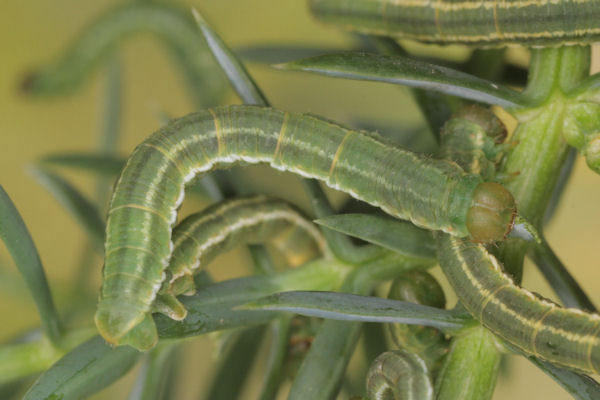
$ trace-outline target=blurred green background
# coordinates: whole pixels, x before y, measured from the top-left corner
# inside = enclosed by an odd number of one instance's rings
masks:
[[[65,309],[69,300],[64,292],[71,284],[86,244],[84,232],[46,190],[36,183],[28,171],[28,165],[41,156],[54,152],[94,150],[99,140],[106,81],[106,68],[100,68],[79,89],[66,95],[50,98],[28,98],[19,92],[19,82],[29,70],[55,60],[82,28],[103,12],[126,0],[74,1],[1,0],[0,6],[0,181],[19,209],[36,243],[60,309]],[[351,125],[364,120],[380,126],[418,127],[423,125],[419,112],[406,89],[377,84],[328,79],[311,75],[277,71],[263,65],[248,63],[249,69],[274,106],[293,111],[313,112]],[[119,51],[124,71],[124,95],[119,153],[126,156],[137,144],[161,125],[159,115],[181,116],[194,110],[184,86],[185,82],[160,42],[147,34],[130,38]],[[304,0],[206,0],[182,1],[177,4],[196,7],[233,48],[260,44],[311,45],[322,47],[347,47],[354,41],[345,33],[312,21]],[[600,176],[593,174],[579,158],[573,178],[569,183],[558,213],[545,232],[549,242],[595,303],[600,303],[600,270],[598,260],[600,224]],[[36,311],[4,247],[0,245],[0,340],[4,341],[38,324]],[[509,357],[495,394],[494,400],[522,398],[565,399],[571,398],[552,381],[520,357]],[[191,345],[194,350],[184,354],[179,399],[199,399],[209,378],[215,349],[209,338],[199,338]],[[263,191],[291,199],[305,208],[306,201],[294,178],[262,168],[251,168],[243,176]],[[221,257],[210,268],[219,280],[246,273],[246,253],[242,250]],[[552,299],[553,295],[534,268],[528,264],[523,285]],[[134,373],[93,398],[126,398]],[[94,184],[89,175],[64,172],[65,176],[88,194],[93,192]],[[468,48],[435,48],[456,58],[467,57]],[[89,279],[98,287],[102,262],[98,257]],[[184,209],[197,209],[202,204],[187,202]],[[240,103],[231,92],[225,100],[229,103]],[[512,57],[520,57],[526,52],[511,50]],[[92,323],[91,311],[83,322]],[[260,381],[260,368],[253,375]]]

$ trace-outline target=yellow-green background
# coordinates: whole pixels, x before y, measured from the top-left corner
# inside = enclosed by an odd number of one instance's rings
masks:
[[[25,98],[18,90],[19,79],[31,68],[47,63],[57,57],[79,30],[100,13],[119,2],[114,0],[81,1],[71,0],[36,1],[32,0],[1,0],[0,5],[0,182],[16,204],[29,228],[40,252],[59,307],[65,308],[67,300],[62,292],[69,287],[85,242],[83,231],[46,191],[38,185],[27,171],[27,166],[40,156],[57,151],[92,150],[99,140],[106,72],[101,68],[80,88],[73,93],[52,99]],[[387,125],[412,126],[420,123],[419,115],[406,90],[378,84],[351,82],[277,71],[251,63],[250,70],[275,106],[289,110],[314,112],[341,121],[351,121],[364,114]],[[157,115],[162,111],[176,117],[194,111],[183,87],[184,82],[161,45],[150,37],[142,35],[129,40],[121,51],[125,83],[122,134],[119,144],[120,153],[125,154],[160,125]],[[197,7],[231,46],[265,43],[276,44],[318,44],[322,46],[337,46],[349,43],[348,37],[339,31],[315,23],[308,15],[304,0],[196,0],[179,3]],[[590,172],[580,158],[557,215],[545,233],[558,254],[595,302],[600,303],[600,275],[598,259],[600,239],[600,177]],[[570,399],[568,395],[552,381],[521,358],[511,357],[498,386],[494,399]],[[18,281],[0,285],[0,340],[6,340],[37,324],[38,318],[32,302]],[[207,338],[196,339],[195,352],[186,353],[187,380],[177,398],[196,399],[208,379],[214,348]],[[298,197],[305,201],[296,185],[281,187],[290,176],[259,169],[253,175],[267,175],[268,179],[258,182],[264,190],[288,198]],[[211,269],[219,279],[243,273],[245,253],[241,251],[220,258]],[[533,268],[527,267],[524,286],[552,297],[552,293]],[[93,398],[125,398],[133,375],[128,374],[129,381],[121,381]],[[68,173],[68,178],[90,194],[93,186],[89,175]],[[14,273],[14,267],[4,247],[0,244],[0,268]],[[90,271],[94,285],[99,285],[101,259],[96,259]],[[465,49],[453,49],[457,57],[466,56]],[[231,94],[229,102],[239,101]]]

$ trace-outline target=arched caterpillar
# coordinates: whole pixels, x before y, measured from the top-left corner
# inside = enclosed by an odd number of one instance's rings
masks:
[[[596,0],[455,0],[310,0],[310,9],[317,18],[324,21],[335,23],[346,28],[367,33],[378,34],[433,43],[461,43],[494,46],[512,44],[534,46],[546,46],[589,43],[600,38],[600,1]]]
[[[224,90],[226,81],[222,73],[213,60],[202,38],[189,14],[175,7],[145,2],[137,2],[118,7],[101,16],[81,33],[55,65],[37,71],[28,76],[22,84],[24,90],[35,95],[47,95],[71,90],[82,82],[109,52],[125,38],[137,33],[146,32],[155,34],[163,40],[187,77],[191,91],[197,98],[199,104],[208,105]]]
[[[600,316],[575,309],[564,309],[549,301],[543,299],[516,285],[510,277],[504,273],[501,265],[482,245],[439,233],[436,238],[438,245],[438,259],[445,274],[461,302],[474,317],[498,336],[525,352],[559,365],[590,373],[600,373]],[[444,151],[445,155],[455,158],[467,170],[473,165],[482,165],[474,159],[482,156],[483,152],[472,151],[469,158],[462,157],[466,154],[459,149],[448,146]],[[462,135],[465,131],[459,128],[463,125],[449,122],[445,129],[447,135]],[[463,118],[470,113],[468,111],[456,117]],[[497,118],[488,112],[490,120]],[[478,141],[473,143],[472,149],[476,149]],[[486,133],[487,125],[480,128]],[[485,111],[477,111],[482,116]],[[472,122],[473,117],[466,117]],[[497,136],[490,132],[491,137]]]
[[[286,259],[287,263],[292,266],[301,265],[317,255],[327,253],[325,241],[317,227],[307,220],[294,208],[285,201],[264,196],[254,196],[220,202],[200,212],[188,216],[175,227],[172,239],[174,248],[159,297],[163,300],[167,297],[193,294],[195,290],[193,275],[213,260],[217,255],[227,251],[240,244],[254,244],[268,242],[274,245]],[[181,319],[185,318],[185,313],[174,318]]]
[[[383,353],[376,358],[371,365],[367,373],[367,400],[393,400],[398,399],[431,400],[435,398],[433,385],[429,376],[427,365],[418,355],[404,350],[396,350]]]
[[[310,115],[287,113],[273,109],[250,106],[234,106],[206,110],[174,120],[138,146],[128,161],[119,179],[110,205],[105,246],[106,254],[103,283],[95,320],[100,333],[112,344],[122,343],[126,334],[145,319],[145,324],[152,324],[148,312],[164,279],[163,275],[171,254],[171,229],[176,219],[176,211],[184,196],[184,185],[198,174],[237,163],[268,163],[275,168],[322,180],[328,185],[381,208],[392,215],[410,220],[420,226],[482,241],[500,240],[510,231],[516,212],[512,195],[500,185],[483,181],[478,175],[467,174],[454,163],[422,157],[395,147],[376,135],[351,130]],[[134,346],[142,347],[134,340],[127,341]]]
[[[173,251],[161,288],[151,305],[151,312],[158,312],[176,320],[182,320],[188,312],[175,296],[183,294],[188,295],[195,293],[194,275],[213,260],[216,256],[229,250],[240,244],[256,244],[269,242],[281,251],[289,265],[298,266],[320,254],[328,254],[325,241],[319,230],[293,207],[283,200],[262,196],[252,196],[223,201],[215,204],[200,212],[189,215],[174,228],[172,237]],[[131,330],[123,340],[123,344],[132,341],[135,346],[146,349],[153,347],[158,339],[152,319],[149,312],[141,324]],[[118,284],[121,272],[109,276],[108,280],[116,280],[116,285],[111,288],[108,281],[106,292],[121,290]],[[120,253],[132,247],[112,247],[105,255],[113,257],[113,252]]]

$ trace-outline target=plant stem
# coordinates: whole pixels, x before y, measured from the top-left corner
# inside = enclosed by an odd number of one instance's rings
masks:
[[[465,399],[482,400],[490,399],[493,394],[498,372],[501,355],[495,342],[495,338],[492,333],[482,326],[476,326],[465,331],[453,340],[451,351],[446,357],[445,361],[436,383],[437,400]]]
[[[518,176],[505,184],[517,201],[519,214],[540,229],[543,216],[569,149],[562,135],[562,124],[565,113],[564,93],[589,74],[590,55],[589,47],[567,46],[569,47],[533,49],[528,86],[523,94],[537,106],[513,112],[519,123],[512,139],[518,143],[508,155],[501,171],[508,174],[518,172]],[[506,270],[511,273],[517,282],[521,282],[523,261],[528,245],[522,241],[515,239],[508,239],[499,247],[499,256],[504,262]]]

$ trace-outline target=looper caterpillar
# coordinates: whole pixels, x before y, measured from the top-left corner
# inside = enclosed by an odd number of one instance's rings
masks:
[[[502,143],[507,135],[506,127],[490,110],[476,105],[469,105],[461,108],[442,127],[440,135],[440,157],[454,161],[466,171],[478,174],[488,180],[494,180],[496,173],[496,167],[503,150]]]
[[[437,234],[438,258],[443,271],[461,302],[473,316],[494,333],[513,345],[525,352],[559,365],[589,373],[600,373],[600,315],[587,313],[576,309],[565,309],[530,292],[516,285],[510,277],[505,274],[500,263],[486,249],[483,245],[442,234]],[[472,165],[481,165],[468,158],[456,157],[464,154],[457,149],[447,148],[444,153],[452,156],[468,170]],[[463,134],[452,129],[461,126],[456,124],[446,124],[446,135]],[[470,113],[468,111],[454,118],[463,118]],[[489,137],[495,137],[494,132],[489,132]],[[496,118],[490,113],[490,119]]]
[[[444,334],[435,328],[418,325],[409,325],[397,323],[385,324],[385,326],[391,340],[397,348],[406,350],[421,357],[426,364],[432,376],[439,370],[443,357],[448,351],[448,342]],[[397,278],[393,282],[388,295],[390,299],[399,300],[441,308],[445,308],[446,302],[443,290],[435,278],[426,271],[411,271]]]
[[[240,244],[252,244],[268,242],[274,245],[286,259],[289,265],[296,266],[301,265],[317,255],[327,253],[325,241],[317,227],[306,219],[294,208],[283,200],[261,196],[255,196],[220,202],[198,213],[192,214],[179,223],[173,231],[173,252],[166,273],[166,277],[154,306],[155,311],[162,312],[174,319],[183,319],[187,312],[174,296],[194,294],[195,290],[193,275],[213,260],[217,255],[227,251]]]
[[[366,33],[379,34],[432,43],[461,43],[494,46],[501,46],[509,44],[536,46],[555,46],[567,44],[584,44],[600,39],[600,0],[506,0],[502,1],[486,0],[327,0],[310,0],[310,8],[314,15],[321,20],[334,23],[346,28]]]
[[[131,329],[142,322],[148,327],[153,323],[147,314],[162,284],[171,253],[171,230],[176,218],[176,211],[184,196],[184,185],[198,174],[236,163],[268,163],[274,168],[322,180],[328,185],[381,208],[392,215],[410,220],[420,226],[434,230],[442,230],[461,237],[470,236],[479,241],[501,240],[510,230],[516,213],[513,197],[500,185],[483,181],[478,175],[468,174],[452,162],[424,158],[396,147],[376,135],[350,130],[311,115],[287,113],[273,109],[250,106],[234,106],[207,110],[174,120],[137,147],[127,163],[119,179],[110,205],[105,245],[106,255],[103,283],[96,318],[97,328],[110,343],[119,344]],[[130,344],[142,347],[135,338]]]
[[[77,38],[58,61],[53,65],[34,72],[23,81],[22,86],[24,90],[35,95],[51,95],[73,89],[83,81],[101,61],[104,56],[132,35],[140,33],[149,33],[157,35],[163,42],[183,71],[194,94],[203,93],[197,99],[199,104],[210,105],[226,84],[223,76],[211,57],[206,45],[197,31],[193,21],[186,12],[176,7],[158,4],[136,2],[114,8],[100,17],[79,34]]]
[[[541,298],[518,286],[504,273],[500,264],[482,245],[442,234],[437,235],[440,265],[461,302],[473,316],[494,333],[523,351],[559,365],[589,373],[600,373],[600,316],[575,309],[566,309]]]
[[[427,366],[423,360],[416,354],[403,350],[396,350],[383,353],[376,358],[371,365],[367,373],[367,400],[374,400],[401,399],[417,399],[426,400],[434,398],[434,390]]]

